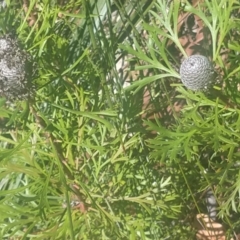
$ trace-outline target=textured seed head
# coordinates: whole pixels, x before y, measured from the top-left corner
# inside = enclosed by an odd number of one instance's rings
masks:
[[[5,0],[1,0],[0,3],[0,9],[1,7],[4,8],[6,7],[6,1]]]
[[[0,37],[0,96],[6,98],[9,103],[17,99],[21,100],[26,99],[30,96],[33,91],[33,86],[30,80],[33,74],[32,69],[33,65],[29,54],[22,50],[15,39],[8,35]]]
[[[189,89],[196,91],[201,90],[205,90],[209,88],[212,84],[214,80],[214,69],[211,63],[208,59],[207,57],[200,55],[192,55],[183,61],[180,68],[180,75],[182,83]]]

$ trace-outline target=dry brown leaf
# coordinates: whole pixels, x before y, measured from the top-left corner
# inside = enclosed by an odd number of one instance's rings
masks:
[[[195,221],[195,226],[197,229],[198,230],[196,236],[197,240],[226,240],[225,230],[222,224],[215,222],[207,215],[205,214],[198,214],[196,217]],[[233,240],[232,237],[231,240]]]

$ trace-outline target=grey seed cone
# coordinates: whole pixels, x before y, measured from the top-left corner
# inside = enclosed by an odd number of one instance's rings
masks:
[[[215,197],[213,191],[209,188],[206,193],[205,196],[206,204],[208,212],[209,217],[213,220],[216,221],[217,215],[217,209],[218,205]]]
[[[181,65],[180,70],[180,75],[182,83],[189,89],[196,91],[206,90],[213,84],[214,80],[214,70],[213,66],[206,56],[199,55],[192,55],[184,60]]]
[[[6,1],[5,0],[1,0],[0,3],[0,8],[5,8],[6,6]]]
[[[32,65],[30,55],[21,49],[18,44],[16,40],[12,38],[8,35],[0,37],[0,96],[6,98],[9,103],[17,99],[21,100],[26,99],[31,95],[33,88],[30,79],[32,75]]]

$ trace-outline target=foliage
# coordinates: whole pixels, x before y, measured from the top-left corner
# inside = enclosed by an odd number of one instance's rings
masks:
[[[60,1],[30,0],[28,5],[25,1],[6,1],[7,9],[1,9],[0,27],[3,34],[11,32],[17,36],[22,45],[33,56],[39,76],[33,80],[37,86],[36,97],[30,101],[23,101],[7,107],[1,102],[0,169],[1,179],[0,183],[1,195],[0,239],[191,239],[196,234],[190,223],[197,213],[206,212],[202,192],[209,187],[213,188],[219,205],[219,217],[229,230],[229,236],[238,230],[239,194],[239,173],[238,166],[240,134],[240,119],[238,107],[239,101],[237,89],[239,70],[238,62],[239,44],[231,35],[238,32],[238,16],[235,12],[239,5],[236,1],[205,0],[205,8],[192,8],[188,2],[158,0],[154,1],[88,1],[84,0]],[[173,42],[181,54],[186,55],[179,41],[177,33],[178,15],[182,9],[199,15],[211,32],[213,60],[223,69],[223,80],[226,84],[223,94],[232,100],[233,106],[227,107],[220,97],[206,93],[192,92],[184,89],[180,84],[178,70],[180,64],[167,47],[168,41]],[[173,118],[169,118],[167,123],[156,117],[155,121],[143,119],[142,96],[145,87],[151,92],[151,103],[158,109],[164,109],[169,106],[173,107],[173,98],[186,100],[186,105],[179,115],[173,111]],[[127,55],[129,63],[129,73],[132,67],[140,76],[135,82],[128,78],[130,85],[125,87],[124,77],[119,73],[116,64]],[[223,47],[229,47],[230,68],[225,68],[219,53]],[[114,11],[118,18],[113,21]],[[147,32],[147,37],[142,37],[143,32]]]

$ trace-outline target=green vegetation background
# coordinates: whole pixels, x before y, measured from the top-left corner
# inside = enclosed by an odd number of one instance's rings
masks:
[[[33,102],[20,102],[6,108],[2,100],[0,113],[2,125],[0,140],[0,239],[194,239],[195,231],[190,224],[197,213],[207,213],[202,194],[209,187],[213,188],[219,205],[218,216],[226,228],[229,236],[238,231],[240,226],[239,213],[240,179],[239,165],[240,119],[238,106],[239,60],[240,44],[231,36],[239,32],[239,18],[233,14],[239,7],[239,1],[205,0],[205,10],[193,8],[187,2],[159,0],[148,1],[86,0],[53,1],[46,0],[30,1],[24,10],[22,1],[6,1],[8,8],[1,8],[0,23],[2,34],[13,32],[33,57],[38,66],[39,76],[35,81],[38,89]],[[228,107],[216,97],[185,90],[180,83],[177,70],[180,64],[166,49],[167,40],[172,40],[180,52],[185,55],[177,35],[177,18],[181,9],[199,15],[212,34],[212,60],[222,68],[225,85],[224,94],[233,102],[235,107]],[[151,121],[141,117],[143,91],[146,86],[150,90],[152,104],[161,109],[173,105],[171,92],[177,92],[177,99],[188,99],[186,104],[180,115],[173,113],[173,117],[167,126],[161,120]],[[129,70],[140,71],[139,78],[127,87],[123,86],[124,78],[116,68],[116,62],[128,55]],[[229,60],[232,68],[226,69],[220,57],[221,48],[230,48]],[[29,27],[29,18],[33,18],[33,25]],[[151,75],[141,73],[151,69]],[[113,21],[113,11],[118,15]],[[148,37],[143,37],[144,32],[148,32]],[[155,136],[150,135],[152,131],[157,132]],[[160,41],[158,35],[162,36]]]

